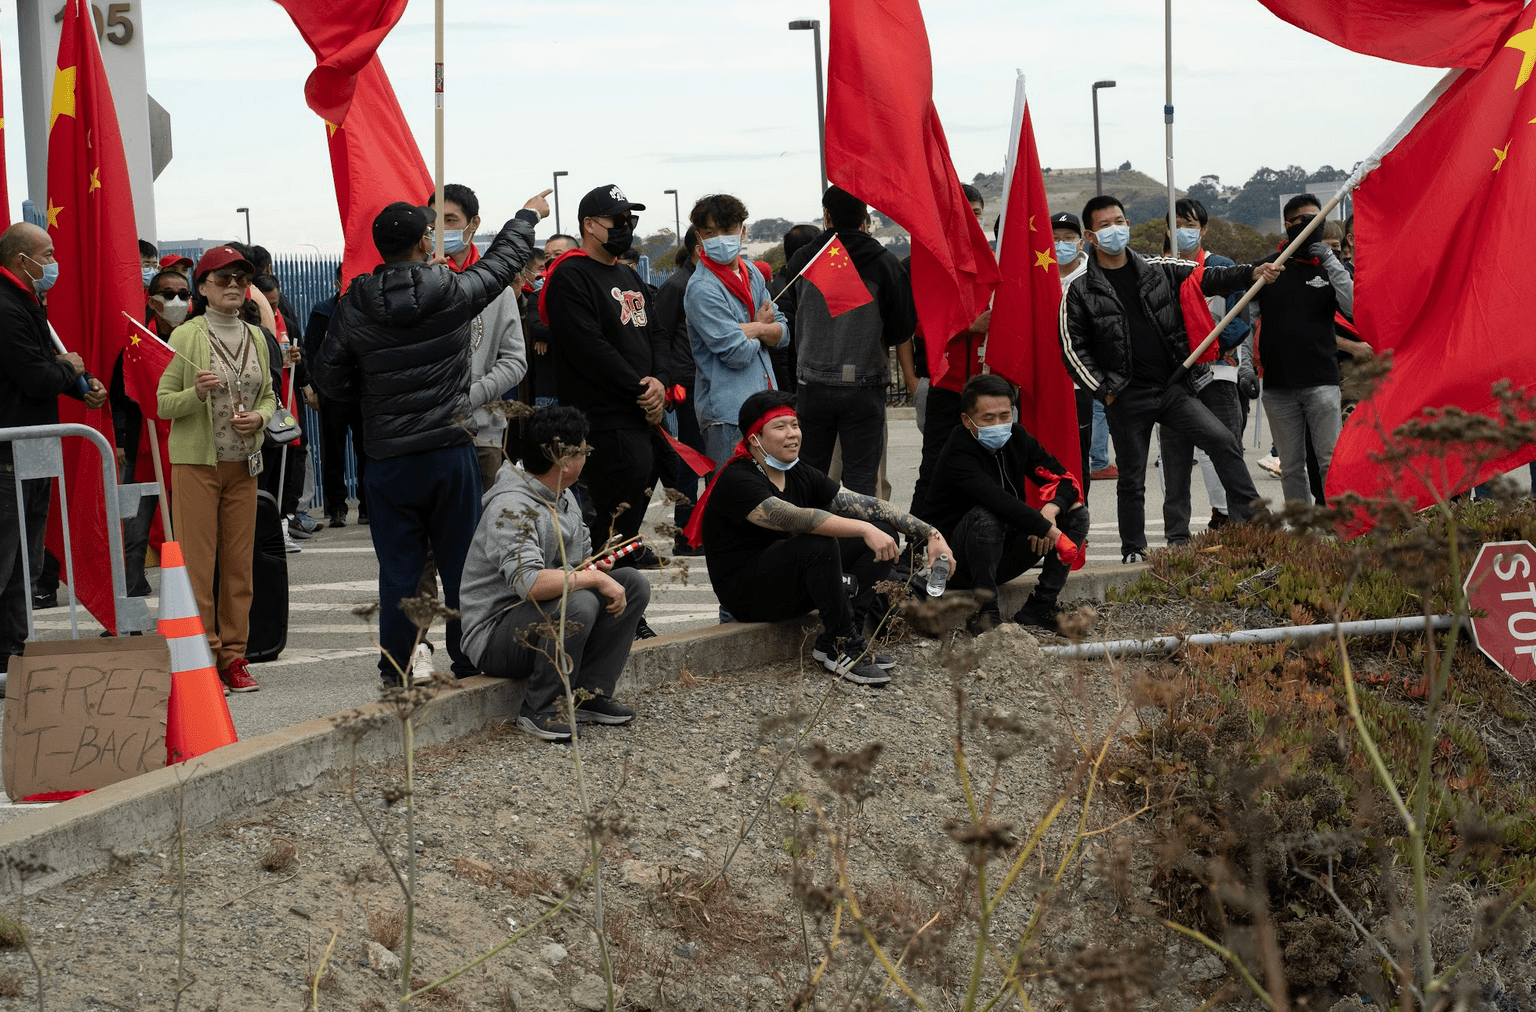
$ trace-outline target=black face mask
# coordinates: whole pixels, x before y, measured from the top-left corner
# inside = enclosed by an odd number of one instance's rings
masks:
[[[622,224],[616,224],[608,229],[608,238],[602,244],[603,249],[614,257],[619,257],[630,249],[633,243],[633,226],[627,220]]]
[[[1286,228],[1286,233],[1289,241],[1294,241],[1314,218],[1316,216],[1309,214],[1301,217],[1293,224]]]

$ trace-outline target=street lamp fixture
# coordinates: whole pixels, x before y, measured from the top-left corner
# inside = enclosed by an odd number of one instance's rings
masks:
[[[236,213],[244,214],[247,234],[247,245],[251,245],[251,237],[250,216],[248,207],[240,207],[236,209]]]
[[[680,206],[678,192],[676,189],[666,189],[663,194],[674,196],[675,222],[676,236],[680,249],[682,244],[682,235],[680,225]]]
[[[1111,88],[1116,87],[1116,82],[1112,80],[1096,81],[1092,86],[1093,126],[1094,132],[1096,184],[1096,195],[1102,195],[1103,191],[1098,105],[1098,91],[1103,88]]]
[[[804,19],[788,22],[788,29],[794,31],[813,31],[818,117],[818,131],[822,190],[826,191],[828,184],[825,137],[825,106],[821,46],[820,21],[815,19]]]
[[[557,233],[561,233],[559,202],[559,178],[569,175],[567,171],[562,170],[553,172],[554,209],[555,217],[555,229]]]

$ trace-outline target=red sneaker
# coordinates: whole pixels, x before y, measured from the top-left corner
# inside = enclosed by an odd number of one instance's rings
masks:
[[[228,689],[233,692],[249,692],[259,690],[260,686],[249,674],[248,662],[242,657],[232,662],[230,666],[221,673],[221,677]]]
[[[1090,475],[1090,480],[1116,480],[1119,476],[1117,465],[1111,464],[1102,469],[1092,471]]]

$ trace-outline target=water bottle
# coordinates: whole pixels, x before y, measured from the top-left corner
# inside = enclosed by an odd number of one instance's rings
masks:
[[[944,591],[951,572],[951,563],[949,557],[945,554],[940,554],[930,568],[926,589],[929,596],[938,597],[942,595]]]

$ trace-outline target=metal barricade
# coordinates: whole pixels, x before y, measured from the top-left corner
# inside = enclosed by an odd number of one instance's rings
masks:
[[[64,471],[63,436],[83,436],[95,446],[101,460],[116,628],[119,634],[152,631],[157,627],[144,598],[127,596],[122,530],[122,521],[136,517],[141,497],[160,495],[159,483],[118,484],[113,449],[101,432],[80,423],[57,424],[0,428],[0,442],[12,443],[23,575],[27,583],[27,639],[36,639],[30,584],[32,578],[22,481],[38,479],[58,479],[60,519],[65,548],[64,577],[73,592],[76,559],[71,540],[67,480]],[[72,638],[80,638],[76,597],[70,593],[70,621]],[[99,565],[99,559],[84,560],[86,565]]]

